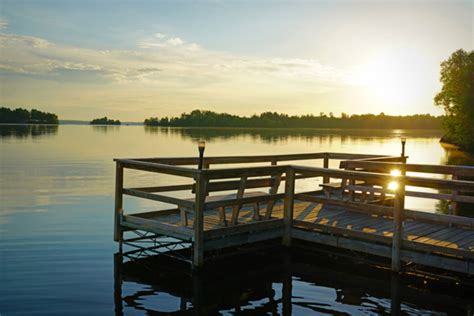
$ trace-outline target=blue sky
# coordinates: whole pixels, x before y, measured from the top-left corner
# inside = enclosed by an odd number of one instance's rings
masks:
[[[304,2],[248,1],[223,1],[203,2],[181,1],[9,1],[1,0],[0,10],[2,45],[0,49],[1,103],[11,106],[35,107],[56,112],[63,118],[88,119],[92,116],[107,115],[126,120],[140,120],[149,116],[174,115],[197,108],[247,115],[269,110],[297,114],[326,112],[407,114],[412,113],[442,113],[433,106],[432,98],[439,88],[439,63],[459,48],[470,50],[474,48],[473,1],[308,1]]]

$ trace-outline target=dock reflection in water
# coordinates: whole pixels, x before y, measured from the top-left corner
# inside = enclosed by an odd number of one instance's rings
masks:
[[[392,274],[387,270],[375,267],[362,262],[353,264],[348,258],[338,257],[328,258],[326,254],[308,255],[299,250],[290,254],[279,249],[265,254],[245,255],[210,264],[200,274],[192,274],[186,265],[181,267],[170,261],[161,257],[152,257],[125,262],[119,253],[114,255],[115,277],[114,295],[116,315],[133,314],[139,312],[147,314],[183,314],[206,315],[210,314],[277,315],[304,315],[313,314],[346,315],[360,314],[379,315],[396,315],[445,314],[472,315],[474,303],[474,291],[471,286],[457,285],[453,286],[452,281],[429,279],[416,276],[400,276]]]

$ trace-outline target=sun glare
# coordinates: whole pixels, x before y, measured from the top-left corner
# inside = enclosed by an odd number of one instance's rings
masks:
[[[420,57],[416,52],[401,51],[395,50],[387,52],[381,52],[379,56],[375,57],[366,63],[356,68],[354,79],[356,84],[366,87],[369,94],[379,99],[385,105],[396,105],[398,110],[404,110],[399,108],[401,106],[407,106],[415,100],[420,92],[419,69],[421,64]]]
[[[390,171],[390,175],[395,176],[400,176],[401,174],[400,170],[396,169],[394,169]]]
[[[398,182],[394,181],[393,181],[389,183],[388,188],[389,190],[393,190],[394,191],[398,189]]]

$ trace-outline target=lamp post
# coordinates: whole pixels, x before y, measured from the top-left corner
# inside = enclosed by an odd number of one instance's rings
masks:
[[[401,156],[404,157],[405,157],[405,150],[406,138],[404,137],[402,137],[401,140],[402,149]]]
[[[203,141],[199,141],[198,146],[199,153],[198,168],[200,171],[203,167],[203,157],[205,149],[205,142]]]

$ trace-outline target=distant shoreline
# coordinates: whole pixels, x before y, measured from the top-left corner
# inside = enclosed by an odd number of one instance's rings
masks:
[[[89,121],[60,121],[59,124],[46,124],[24,123],[0,123],[0,126],[35,126],[39,125],[44,126],[56,126],[60,125],[67,126],[81,126],[102,127],[106,127],[113,126],[111,127],[142,126],[151,129],[165,129],[169,128],[174,129],[215,129],[230,130],[235,129],[258,130],[348,130],[346,131],[355,130],[362,130],[366,131],[371,130],[383,131],[398,130],[409,130],[432,131],[442,131],[441,128],[377,128],[366,127],[368,128],[360,127],[309,127],[244,127],[246,126],[238,127],[229,127],[207,126],[148,126],[140,122],[124,122],[120,125],[96,124],[91,125]],[[439,141],[448,145],[455,146],[455,145]]]

